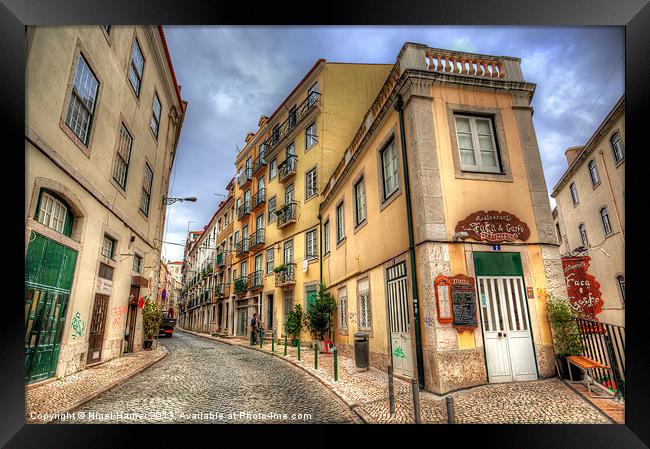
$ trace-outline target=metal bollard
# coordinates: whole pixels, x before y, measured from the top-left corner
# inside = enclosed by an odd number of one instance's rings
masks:
[[[314,348],[315,352],[314,353],[314,366],[317,371],[318,367],[318,346],[317,344]]]
[[[260,332],[260,349],[264,348],[263,347],[263,343],[264,333],[261,329]]]
[[[411,379],[411,383],[413,399],[413,405],[415,421],[417,424],[421,424],[420,410],[419,395],[419,391],[418,380],[414,378],[415,379]]]
[[[250,335],[250,346],[254,345],[253,344],[253,333],[251,330]]]
[[[275,336],[275,332],[273,332],[272,335],[272,353],[274,353],[274,348]]]
[[[284,356],[288,355],[287,354],[287,336],[285,333],[284,346]]]
[[[300,340],[298,340],[297,355],[298,361],[300,361],[300,354],[301,356],[300,347]]]
[[[447,418],[447,422],[450,424],[455,424],[456,422],[455,418],[454,401],[453,397],[448,396],[446,399]]]
[[[388,379],[389,401],[389,410],[391,416],[395,413],[394,392],[393,368],[393,366],[392,365],[388,365]]]
[[[333,349],[334,369],[334,381],[337,382],[338,380],[338,374],[337,355],[337,349],[335,346]]]

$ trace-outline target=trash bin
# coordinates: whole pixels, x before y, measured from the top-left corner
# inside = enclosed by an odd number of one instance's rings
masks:
[[[367,333],[360,332],[354,334],[354,345],[355,361],[355,365],[358,371],[363,371],[368,370],[369,366],[369,342]]]

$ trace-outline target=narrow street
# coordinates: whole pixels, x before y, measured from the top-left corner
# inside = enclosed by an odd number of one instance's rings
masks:
[[[258,352],[205,339],[176,331],[172,338],[159,340],[169,351],[169,355],[156,365],[77,409],[76,416],[70,423],[238,423],[242,422],[294,423],[353,423],[355,414],[319,382],[308,375],[280,360]]]

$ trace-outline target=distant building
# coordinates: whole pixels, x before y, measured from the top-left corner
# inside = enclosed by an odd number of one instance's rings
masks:
[[[186,106],[180,95],[162,26],[110,26],[42,27],[26,28],[26,114],[25,121],[26,189],[25,201],[26,219],[25,333],[26,379],[28,383],[71,374],[88,366],[140,349],[143,341],[141,303],[147,297],[155,299],[158,294],[158,271],[165,214],[163,198],[166,194]]]
[[[563,259],[570,300],[575,310],[585,316],[607,323],[625,326],[625,320],[625,102],[623,96],[615,105],[585,145],[567,149],[565,153],[569,167],[555,186],[552,193],[557,205],[554,215],[555,230]],[[578,278],[588,280],[590,285],[580,286],[575,283]]]

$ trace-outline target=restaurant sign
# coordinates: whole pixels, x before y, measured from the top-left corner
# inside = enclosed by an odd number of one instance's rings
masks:
[[[530,236],[530,230],[527,224],[511,213],[504,211],[493,211],[479,211],[471,214],[457,224],[455,230],[457,232],[466,232],[469,237],[479,241],[498,242],[511,242],[517,240],[526,241]]]
[[[572,309],[582,317],[593,319],[597,319],[596,315],[602,311],[603,303],[600,290],[600,286],[593,275],[588,273],[588,269],[590,260],[590,256],[582,256],[578,257],[568,257],[562,258],[562,262],[567,290],[569,299]]]

